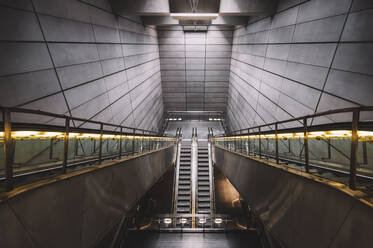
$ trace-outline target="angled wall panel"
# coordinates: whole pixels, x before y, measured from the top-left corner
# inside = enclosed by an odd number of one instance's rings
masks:
[[[64,1],[52,0],[24,0],[22,1],[1,1],[0,6],[0,55],[0,106],[13,106],[36,109],[118,124],[133,126],[138,125],[146,129],[158,130],[163,113],[163,104],[161,96],[160,71],[157,31],[142,24],[139,18],[113,15],[108,0],[90,1],[68,0]],[[14,116],[13,119],[31,122],[38,121],[47,122],[47,118]],[[138,114],[143,110],[147,114]]]
[[[367,105],[373,105],[373,98],[369,96],[373,90],[373,76],[372,72],[373,48],[371,26],[373,19],[372,5],[362,0],[332,0],[328,1],[318,0],[306,1],[302,0],[294,1],[280,0],[276,14],[272,16],[251,18],[247,26],[238,28],[234,32],[228,102],[228,125],[230,129],[239,129],[324,111],[341,108]],[[344,115],[328,121],[350,120],[351,116]],[[314,119],[314,123],[325,121],[320,119]]]

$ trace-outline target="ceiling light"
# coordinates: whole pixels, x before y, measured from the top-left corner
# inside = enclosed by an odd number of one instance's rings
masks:
[[[221,224],[222,223],[222,219],[220,218],[216,218],[215,221],[216,224]]]
[[[165,224],[171,224],[172,223],[172,219],[170,218],[165,218],[164,221]]]
[[[180,223],[182,224],[186,224],[187,223],[187,219],[186,218],[182,218],[181,220],[180,218]]]
[[[171,13],[170,16],[175,19],[180,20],[212,20],[216,19],[219,15],[218,13]]]
[[[205,224],[206,222],[206,218],[200,218],[199,221],[200,224]]]

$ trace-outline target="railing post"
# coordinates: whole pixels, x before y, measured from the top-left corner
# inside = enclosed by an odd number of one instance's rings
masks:
[[[308,135],[308,129],[307,122],[307,118],[306,116],[303,120],[304,130],[304,141],[305,157],[305,168],[307,173],[309,173],[309,152]]]
[[[122,144],[123,134],[123,130],[121,126],[120,128],[120,138],[119,147],[120,145],[119,150],[119,159],[121,159],[122,155]]]
[[[54,139],[53,136],[50,140],[49,156],[49,159],[53,159],[53,149]]]
[[[148,136],[148,147],[149,147],[148,151],[150,152],[152,149],[152,140],[151,136]]]
[[[135,153],[135,137],[136,129],[133,129],[132,145],[132,157]]]
[[[327,141],[328,149],[328,159],[331,159],[331,140],[329,137]]]
[[[145,139],[145,131],[142,132],[141,147],[141,153],[145,152],[144,151],[144,145],[145,141],[144,143]]]
[[[99,164],[103,163],[102,162],[102,156],[103,140],[103,128],[104,126],[102,122],[100,125],[100,136],[99,141],[100,139],[99,146]]]
[[[65,122],[65,128],[64,145],[63,161],[62,166],[62,173],[66,173],[67,169],[68,157],[68,146],[69,142],[70,124],[70,117],[66,117]]]
[[[279,148],[278,133],[278,125],[276,122],[275,127],[275,151],[276,163],[279,164]]]
[[[250,129],[248,129],[248,155],[250,155],[251,151],[251,146],[250,133]]]
[[[352,190],[356,190],[356,171],[358,160],[358,132],[360,115],[360,111],[358,110],[354,110],[353,112],[352,125],[351,148],[350,163],[350,172],[349,185]]]
[[[240,147],[239,152],[242,153],[243,153],[243,138],[241,137],[240,140]],[[242,135],[242,133],[240,130],[240,134]]]
[[[3,111],[4,133],[4,150],[5,172],[5,191],[9,191],[13,190],[13,155],[14,157],[13,148],[13,143],[11,135],[11,114],[9,110],[5,108]]]
[[[258,130],[259,136],[258,134],[259,148],[259,158],[262,158],[262,154],[261,149],[262,151],[261,146],[261,127],[259,127]]]

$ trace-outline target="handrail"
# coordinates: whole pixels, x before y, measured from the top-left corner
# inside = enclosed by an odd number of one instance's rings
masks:
[[[357,111],[361,112],[366,111],[373,111],[373,106],[365,106],[363,107],[357,107],[345,108],[333,110],[326,111],[304,116],[294,118],[275,122],[270,123],[242,129],[236,130],[230,132],[226,135],[225,136],[238,134],[239,133],[241,134],[242,131],[250,130],[255,129],[281,124],[290,122],[301,121],[303,122],[304,119],[309,119],[328,115],[352,112]]]
[[[46,116],[63,119],[69,119],[72,121],[77,121],[84,122],[80,125],[84,125],[86,123],[99,124],[99,125],[103,124],[105,126],[128,129],[134,131],[134,133],[137,131],[143,132],[147,132],[149,134],[159,135],[159,133],[154,131],[137,128],[124,126],[111,123],[102,122],[76,117],[53,113],[44,111],[21,108],[9,107],[4,107],[0,106],[0,109],[2,112],[7,111],[10,113],[19,113],[30,114]]]
[[[364,122],[360,122],[360,112],[373,111],[373,106],[364,106],[362,107],[356,107],[339,109],[326,111],[294,118],[275,122],[233,131],[225,135],[213,137],[214,140],[247,136],[247,138],[258,135],[259,149],[258,153],[260,158],[263,156],[262,151],[261,138],[268,134],[274,135],[275,143],[275,155],[276,163],[279,163],[280,158],[279,155],[279,147],[278,143],[279,139],[279,134],[286,132],[301,133],[304,140],[303,148],[304,150],[304,163],[307,174],[309,172],[310,166],[308,136],[310,131],[319,130],[323,130],[327,127],[337,126],[346,128],[351,131],[351,139],[350,170],[349,187],[354,190],[356,189],[356,172],[358,161],[358,145],[359,127],[366,126]],[[352,113],[351,122],[343,122],[320,125],[309,125],[308,120],[313,118],[337,114],[341,114],[342,113]],[[292,128],[288,128],[280,129],[278,128],[280,124],[288,123],[291,122],[299,122],[300,126]],[[373,121],[367,121],[368,124],[373,124]],[[263,130],[263,128],[267,128],[271,130]],[[257,132],[249,132],[255,129]],[[368,129],[372,129],[370,125]]]
[[[63,143],[63,152],[62,163],[57,167],[61,167],[62,173],[66,173],[67,168],[69,165],[68,159],[69,145],[69,137],[73,134],[72,131],[76,131],[90,135],[95,134],[99,141],[98,150],[98,156],[97,160],[99,164],[107,157],[103,153],[103,138],[107,139],[107,134],[113,134],[109,138],[114,138],[119,140],[119,153],[113,157],[121,158],[123,154],[122,147],[122,140],[127,138],[132,140],[132,154],[135,155],[135,137],[140,137],[143,141],[145,136],[149,141],[149,151],[151,148],[151,140],[161,141],[175,139],[174,137],[169,137],[162,135],[154,131],[108,123],[70,116],[52,113],[38,110],[10,107],[4,107],[0,106],[0,110],[2,114],[3,119],[0,123],[0,128],[3,128],[3,133],[0,131],[0,137],[3,137],[3,141],[5,169],[5,191],[11,191],[14,187],[13,182],[14,164],[13,166],[14,155],[15,137],[11,137],[14,130],[30,131],[41,130],[60,132],[59,138]],[[41,123],[22,123],[12,122],[12,113],[19,113],[50,117],[64,120],[65,126],[49,125]],[[82,128],[83,125],[88,123],[93,124],[97,124],[99,128],[93,129]],[[71,127],[71,121],[83,122],[77,127]],[[105,130],[105,127],[114,127],[114,130]],[[128,132],[125,130],[131,130]]]

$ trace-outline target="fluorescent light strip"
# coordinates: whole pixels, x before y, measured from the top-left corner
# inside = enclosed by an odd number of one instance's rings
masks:
[[[212,20],[216,19],[219,15],[218,13],[171,13],[170,16],[175,19],[180,20]]]
[[[309,132],[308,134],[308,139],[325,137],[328,138],[349,138],[352,136],[352,132],[348,130],[336,130],[334,131],[327,131]],[[304,133],[282,133],[278,134],[278,139],[283,139],[302,138],[304,137]],[[224,137],[220,137],[214,139],[216,140],[225,140],[250,139],[258,139],[259,135],[251,135],[247,136],[242,136]],[[358,131],[358,136],[360,137],[369,138],[373,138],[373,132],[371,131]],[[275,134],[264,134],[260,135],[260,139],[273,139],[275,138]]]
[[[49,139],[52,138],[63,139],[65,135],[63,132],[51,132],[29,131],[14,131],[12,132],[11,133],[11,137],[15,139],[41,139],[45,138]],[[69,133],[69,138],[76,139],[100,139],[100,134],[94,133]],[[123,140],[124,139],[138,139],[157,140],[162,141],[169,140],[173,140],[176,138],[168,137],[154,137],[137,135],[135,136],[126,135],[122,135]],[[118,135],[103,134],[102,138],[105,139],[119,139],[122,137]],[[0,138],[2,139],[4,136],[4,132],[0,132]]]

